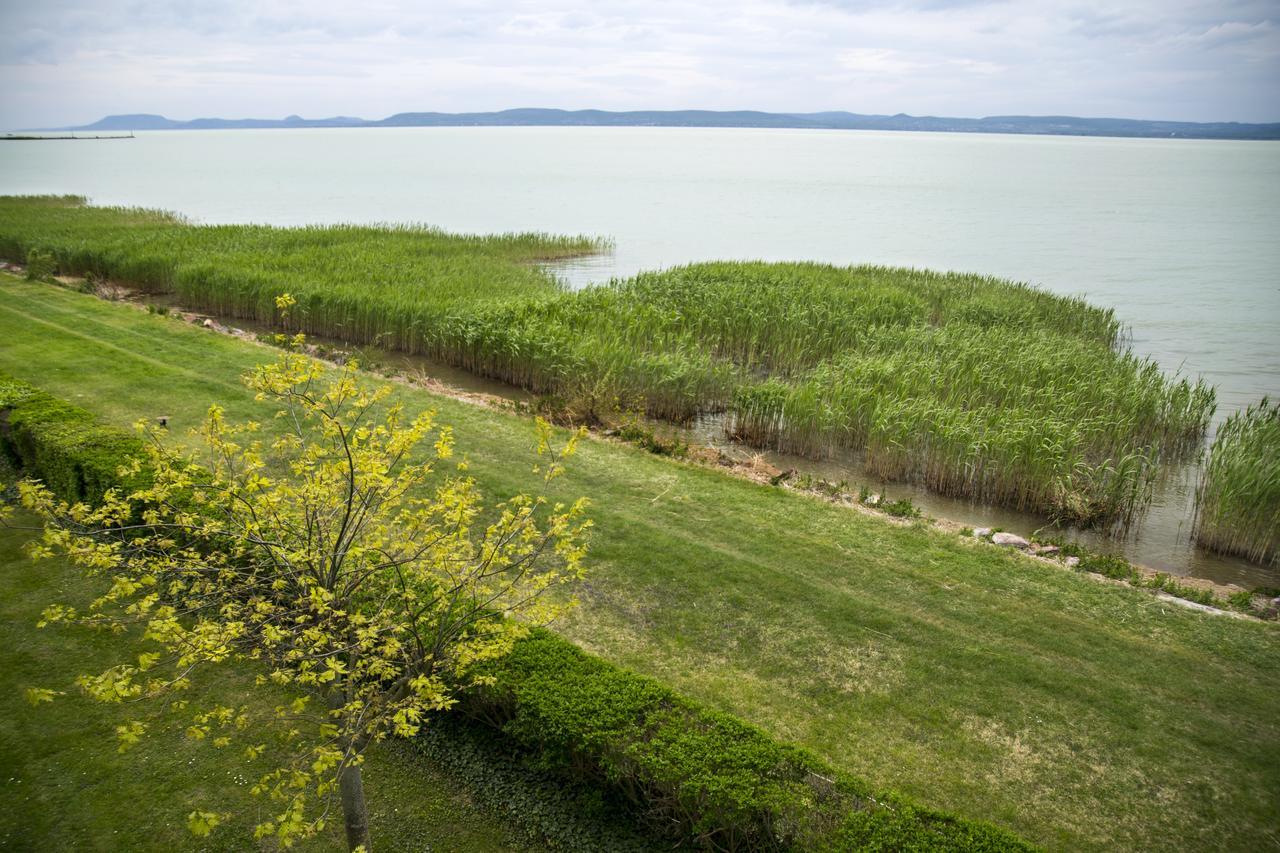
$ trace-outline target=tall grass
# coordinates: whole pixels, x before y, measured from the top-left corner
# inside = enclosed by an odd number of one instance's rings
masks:
[[[638,276],[601,287],[497,306],[469,317],[450,346],[463,353],[468,368],[536,390],[560,389],[584,375],[613,377],[613,388],[624,398],[639,391],[650,414],[679,420],[728,407],[742,377],[764,376],[793,377],[844,353],[859,350],[882,329],[926,329],[953,323],[980,328],[1019,328],[1027,335],[1059,329],[1110,348],[1119,339],[1120,327],[1112,312],[1021,285],[985,277],[866,266],[839,269],[825,264],[703,263]]]
[[[1230,416],[1217,433],[1202,471],[1197,491],[1194,536],[1198,544],[1215,551],[1243,556],[1257,562],[1280,565],[1280,404],[1264,397],[1260,402]]]
[[[729,434],[746,443],[821,457],[839,450],[862,451],[870,469],[888,479],[915,480],[939,492],[1032,510],[1075,521],[1131,520],[1148,501],[1158,463],[1198,446],[1215,405],[1211,387],[1164,375],[1157,365],[1120,349],[1121,326],[1111,310],[989,277],[867,266],[843,268],[809,263],[703,263],[639,276],[569,293],[531,263],[600,249],[591,239],[524,235],[461,237],[426,228],[199,226],[153,211],[85,207],[79,198],[0,198],[0,255],[21,260],[32,247],[53,253],[62,272],[97,274],[177,296],[189,307],[272,324],[277,294],[289,290],[299,302],[292,315],[306,332],[421,354],[543,394],[559,396],[580,413],[621,408],[675,421],[723,411]]]
[[[1120,349],[1121,326],[1112,312],[1017,284],[983,277],[875,267],[839,268],[814,264],[708,263],[643,275],[579,293],[508,303],[472,317],[463,348],[470,369],[541,391],[616,400],[672,421],[723,410],[729,435],[748,444],[822,458],[840,450],[863,451],[868,469],[888,479],[917,481],[940,493],[1008,505],[1078,522],[1131,521],[1147,503],[1159,465],[1199,446],[1215,404],[1214,390],[1202,383],[1167,377],[1156,364]]]
[[[443,327],[453,316],[489,302],[558,292],[558,282],[534,263],[597,252],[607,244],[591,238],[527,234],[488,236],[456,235],[421,226],[348,226],[285,228],[256,225],[198,226],[167,213],[138,209],[88,207],[80,197],[0,197],[0,255],[20,261],[32,248],[52,253],[62,273],[116,279],[149,292],[173,294],[192,309],[270,324],[277,320],[275,297],[286,290],[299,301],[294,313],[303,331],[413,352],[430,352]]]
[[[857,350],[824,363],[793,381],[766,380],[741,386],[731,407],[730,428],[735,437],[756,445],[822,458],[840,449],[864,449],[866,468],[886,479],[918,481],[937,493],[1012,506],[1075,521],[1130,520],[1147,501],[1160,460],[1180,457],[1199,443],[1213,407],[1213,391],[1202,384],[1168,380],[1155,363],[1050,330],[1024,337],[1004,327],[978,328],[962,323],[938,328],[881,328],[870,331]]]

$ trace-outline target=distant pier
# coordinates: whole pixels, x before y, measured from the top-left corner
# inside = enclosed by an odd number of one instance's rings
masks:
[[[131,132],[124,135],[92,135],[80,134],[58,135],[24,134],[6,134],[0,137],[0,141],[36,141],[65,140],[95,140],[118,139],[131,139],[136,137]]]

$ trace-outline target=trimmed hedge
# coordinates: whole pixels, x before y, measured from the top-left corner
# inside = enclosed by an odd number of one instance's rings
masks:
[[[405,741],[406,747],[424,758],[533,845],[567,853],[663,853],[672,849],[671,841],[654,831],[635,808],[612,789],[565,776],[539,763],[537,754],[523,748],[501,732],[457,713],[444,713],[436,715],[418,736]]]
[[[10,462],[29,476],[40,479],[58,496],[70,502],[94,502],[113,486],[127,489],[135,484],[123,482],[119,475],[120,466],[144,453],[144,445],[140,439],[126,431],[99,423],[91,413],[53,397],[19,380],[0,374],[0,449]]]
[[[462,712],[490,723],[570,778],[593,780],[620,793],[674,841],[712,850],[826,850],[1014,851],[1034,849],[1002,829],[915,806],[894,796],[875,797],[864,784],[836,771],[805,750],[777,742],[757,728],[681,696],[660,683],[594,657],[548,631],[536,628],[510,655],[488,666],[495,683],[464,698]]]
[[[1035,849],[1002,829],[915,806],[893,795],[875,797],[864,784],[833,769],[803,749],[778,742],[751,725],[682,696],[660,683],[594,657],[545,629],[535,629],[506,657],[487,666],[494,683],[464,696],[458,710],[501,731],[533,765],[569,780],[574,786],[594,786],[642,817],[647,829],[677,844],[711,850],[900,851],[1022,851]],[[118,476],[121,466],[144,451],[141,440],[124,431],[98,423],[92,414],[0,373],[0,451],[27,475],[40,478],[64,500],[93,502],[112,486],[131,487]]]

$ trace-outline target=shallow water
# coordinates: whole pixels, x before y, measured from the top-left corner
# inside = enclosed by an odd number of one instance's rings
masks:
[[[0,151],[0,193],[68,192],[88,195],[97,202],[163,207],[209,222],[425,222],[460,231],[533,230],[607,235],[617,240],[614,254],[565,264],[558,271],[575,286],[647,269],[712,258],[876,263],[978,272],[1021,280],[1113,307],[1131,329],[1133,348],[1170,369],[1204,377],[1219,387],[1219,418],[1265,394],[1280,396],[1280,238],[1280,143],[784,130],[647,128],[408,128],[141,133],[135,141],[13,142]],[[1097,541],[1157,568],[1226,581],[1280,585],[1278,571],[1201,554],[1187,542],[1195,469],[1182,468],[1168,476],[1144,522],[1125,539]],[[1030,533],[1043,521],[892,487],[940,516]],[[786,466],[860,483],[855,458]]]

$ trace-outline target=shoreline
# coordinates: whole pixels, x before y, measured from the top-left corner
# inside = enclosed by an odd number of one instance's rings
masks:
[[[74,135],[49,136],[45,135],[26,135],[12,134],[0,136],[0,141],[55,141],[90,140],[135,139],[135,135],[131,133],[126,135],[95,135],[91,136],[83,135],[78,136]]]
[[[959,813],[997,819],[1055,850],[1146,849],[1171,836],[1210,850],[1226,839],[1243,846],[1274,825],[1275,809],[1264,796],[1277,772],[1274,726],[1277,624],[1218,618],[1131,591],[1111,589],[918,526],[894,526],[814,500],[793,500],[774,488],[655,458],[611,441],[583,441],[569,476],[555,485],[554,500],[593,495],[599,512],[591,577],[562,633],[592,652],[653,677],[850,769]],[[73,290],[3,277],[0,323],[11,344],[3,349],[5,372],[77,404],[117,428],[167,414],[174,439],[184,442],[215,399],[240,418],[267,414],[237,379],[273,354],[205,328],[92,299]],[[406,383],[384,382],[408,411],[434,410],[454,428],[484,494],[512,494],[529,482],[534,430],[530,419],[436,395]],[[1160,798],[1142,795],[1151,779],[1165,780]]]
[[[1084,575],[1097,582],[1143,589],[1156,598],[1178,606],[1208,614],[1263,621],[1280,618],[1280,597],[1255,612],[1243,612],[1193,601],[1165,591],[1160,585],[1171,573],[1126,560],[1141,582],[1135,584],[1074,566],[1054,546],[1045,547],[1031,539],[1016,537],[1023,545],[990,543],[991,531],[951,519],[920,514],[905,518],[877,508],[881,502],[879,494],[866,501],[849,492],[832,490],[833,483],[805,475],[806,487],[799,486],[801,478],[795,469],[780,470],[758,453],[746,460],[736,459],[710,445],[688,444],[686,454],[678,457],[649,448],[652,453],[666,456],[672,462],[716,470],[727,475],[803,495],[900,526],[925,525],[938,532],[958,537],[970,545],[1003,549],[1040,563]],[[370,369],[361,367],[362,372],[471,405],[525,415],[530,413],[525,403],[492,393],[466,390],[432,375],[412,375],[399,368]],[[268,349],[278,349],[260,338],[261,334],[224,323],[222,318],[176,306],[167,306],[163,314],[183,322]],[[101,283],[89,294],[104,301],[121,303],[147,313],[157,313],[147,293],[110,281]],[[1233,596],[1253,592],[1244,586],[1182,574],[1174,584],[1225,601]],[[588,435],[592,440],[645,448],[639,442],[624,438],[615,424],[588,425]],[[307,355],[338,367],[353,353],[307,343]],[[53,285],[78,290],[87,280],[76,276],[56,276]],[[0,261],[0,273],[21,274],[26,270],[22,265]],[[985,530],[986,538],[976,534]]]

